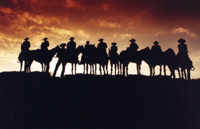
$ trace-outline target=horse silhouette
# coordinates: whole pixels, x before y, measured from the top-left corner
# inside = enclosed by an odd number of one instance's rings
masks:
[[[120,71],[121,71],[120,73],[126,76],[128,75],[128,66],[130,62],[136,63],[137,67],[137,74],[139,75],[141,74],[140,69],[141,71],[141,63],[143,59],[143,57],[142,57],[144,54],[144,50],[146,50],[145,48],[143,51],[143,49],[137,52],[136,52],[133,54],[131,49],[127,48],[127,49],[122,51],[119,56],[120,62]]]
[[[158,56],[155,58],[154,54],[152,52],[149,48],[148,46],[146,49],[146,58],[143,60],[149,65],[150,71],[150,76],[154,76],[155,74],[155,68],[158,64],[160,67],[160,71],[159,75],[161,75],[162,71],[162,66],[167,65],[167,61],[166,60],[167,58],[165,53],[163,51],[160,56],[159,54],[159,58],[157,58]],[[165,69],[164,68],[164,73],[166,73]]]
[[[83,74],[89,74],[87,73],[92,74],[96,74],[96,66],[97,62],[96,58],[97,52],[97,47],[96,49],[95,45],[90,45],[89,51],[86,52],[85,48],[83,54],[82,52],[81,63],[79,63],[84,65],[83,68]],[[90,69],[89,71],[89,67],[90,65]]]
[[[118,75],[120,70],[119,63],[119,56],[117,52],[112,52],[110,49],[109,52],[109,57],[111,68],[111,76],[113,72],[113,65],[115,69],[114,70],[115,76],[117,73],[116,71],[118,70]]]
[[[28,61],[29,63],[31,59],[30,58],[30,53],[27,55],[26,56],[26,58],[24,58],[25,55],[22,53],[20,53],[18,57],[18,63],[20,63],[20,72],[22,72],[23,61],[24,63],[24,72],[29,73],[31,72],[30,67],[28,65]]]
[[[48,50],[48,52],[44,55],[43,56],[40,49],[35,50],[31,50],[30,53],[30,60],[28,62],[28,67],[30,68],[33,61],[34,59],[35,61],[40,63],[42,67],[42,72],[49,72],[49,66],[51,61],[54,56],[59,50],[60,49],[58,45],[56,47],[50,50]]]
[[[181,68],[182,76],[183,79],[190,80],[191,79],[190,70],[194,71],[195,69],[192,62],[189,58],[183,59],[179,59],[179,57],[177,57],[178,59],[177,58],[178,62],[178,66]]]
[[[62,68],[61,77],[64,77],[65,67],[67,63],[71,63],[71,71],[72,75],[75,74],[76,74],[76,66],[78,62],[79,64],[78,55],[83,52],[84,48],[82,45],[81,46],[77,46],[79,47],[72,51],[67,49],[66,50],[66,56],[62,63]]]
[[[108,74],[108,54],[104,52],[98,51],[97,51],[96,55],[97,53],[97,59],[96,57],[97,61],[98,65],[99,63],[99,67],[100,75],[102,75],[102,67],[103,69],[104,75],[107,74]]]
[[[175,79],[176,78],[175,74],[175,70],[179,71],[178,72],[179,78],[181,78],[181,76],[178,64],[177,58],[173,49],[170,48],[168,49],[164,52],[166,56],[166,60],[165,58],[166,62],[166,64],[164,64],[164,73],[166,77],[166,71],[165,73],[166,69],[166,67],[167,65],[169,69],[171,73],[170,75],[172,79],[173,77]]]

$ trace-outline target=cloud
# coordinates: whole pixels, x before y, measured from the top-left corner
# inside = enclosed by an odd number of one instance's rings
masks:
[[[6,14],[8,14],[12,13],[12,10],[9,8],[4,7],[0,7],[0,12],[2,12]]]
[[[115,22],[109,22],[105,20],[99,19],[97,20],[90,20],[90,22],[94,25],[96,25],[100,27],[111,28],[121,28],[121,25],[119,23]]]
[[[66,0],[66,7],[69,8],[74,8],[84,10],[84,9],[80,4],[78,1],[72,0]]]
[[[182,27],[178,27],[179,28],[175,28],[173,31],[172,29],[172,33],[182,33],[187,35],[191,37],[196,37],[196,34],[190,31],[188,30],[190,29],[186,29]]]

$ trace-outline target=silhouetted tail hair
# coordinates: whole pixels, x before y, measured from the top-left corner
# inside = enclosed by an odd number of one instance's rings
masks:
[[[195,69],[194,65],[193,67],[192,65],[191,71],[194,71]]]

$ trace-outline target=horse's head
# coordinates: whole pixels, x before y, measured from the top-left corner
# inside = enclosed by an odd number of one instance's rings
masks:
[[[84,49],[83,45],[79,45],[76,50],[77,50],[78,53],[82,53],[84,50]]]
[[[139,52],[142,53],[150,53],[151,51],[149,47],[147,47],[145,48],[140,50]]]
[[[168,48],[164,53],[165,53],[170,56],[175,56],[175,53],[173,49],[172,48]]]

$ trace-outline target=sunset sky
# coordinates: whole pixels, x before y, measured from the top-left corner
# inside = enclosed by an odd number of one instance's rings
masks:
[[[0,7],[0,72],[7,71],[19,71],[19,63],[17,63],[18,54],[19,54],[21,50],[20,46],[26,37],[30,38],[31,45],[30,50],[39,49],[44,37],[47,37],[50,44],[49,49],[50,49],[62,43],[67,43],[71,36],[75,37],[75,42],[79,45],[85,45],[85,43],[88,39],[93,44],[97,46],[99,38],[104,38],[104,40],[110,48],[112,42],[116,42],[118,47],[118,53],[125,49],[130,45],[129,39],[135,38],[140,50],[148,46],[151,47],[154,41],[159,41],[163,51],[167,50],[168,48],[172,48],[177,54],[178,50],[177,46],[178,44],[177,40],[181,38],[185,38],[189,51],[189,55],[193,63],[196,70],[191,72],[191,78],[200,78],[200,42],[200,1],[196,0],[0,0]],[[143,61],[142,70],[142,74],[149,75],[149,70],[147,66]],[[32,65],[32,70],[40,71],[41,69],[39,63],[35,62]],[[53,71],[57,60],[55,57],[51,63],[51,71]],[[135,64],[130,64],[131,73],[136,73]],[[82,66],[79,66],[78,71],[82,72]]]

